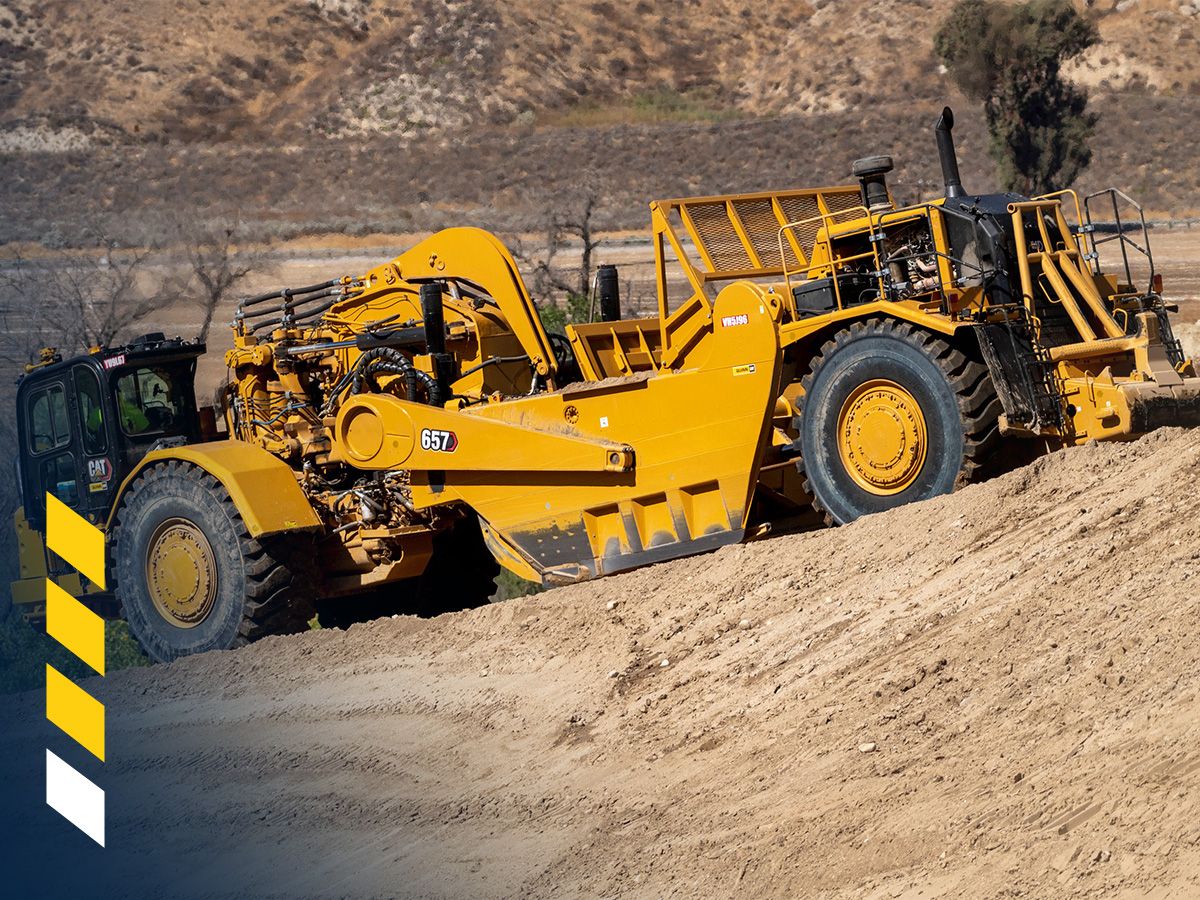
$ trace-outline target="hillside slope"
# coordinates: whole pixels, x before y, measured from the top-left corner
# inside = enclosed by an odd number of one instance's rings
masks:
[[[151,893],[182,871],[216,896],[597,897],[1098,897],[1195,896],[1200,890],[1200,827],[1194,819],[1200,775],[1200,647],[1196,640],[1200,567],[1200,434],[1169,429],[1128,445],[1108,444],[1059,453],[997,480],[835,530],[783,537],[429,621],[402,618],[294,637],[91,682],[110,710],[109,796],[124,806],[110,823],[118,883]],[[16,759],[37,732],[18,728],[0,737],[0,758]],[[170,866],[156,875],[145,871],[160,847]],[[39,697],[19,699],[16,710],[39,716]]]
[[[288,144],[313,133],[345,137],[371,132],[409,138],[432,129],[461,131],[485,125],[553,121],[567,111],[630,103],[685,117],[827,113],[907,104],[947,93],[932,54],[932,34],[953,0],[816,0],[787,4],[761,0],[683,0],[673,3],[548,0],[418,0],[403,5],[370,0],[205,0],[187,5],[161,0],[118,0],[102,4],[72,0],[4,0],[0,5],[0,122],[46,128],[42,136],[53,144],[95,132],[122,139],[154,137],[251,141],[271,138]],[[1086,0],[1105,40],[1088,54],[1078,77],[1098,88],[1186,96],[1200,87],[1195,51],[1200,10],[1191,0]]]
[[[931,38],[952,0],[814,0],[783,5],[765,0],[681,0],[675,3],[544,0],[421,0],[403,5],[374,0],[209,0],[180,4],[159,0],[0,0],[0,243],[37,242],[49,247],[161,243],[182,221],[243,222],[248,240],[262,241],[299,234],[426,231],[464,222],[499,231],[543,232],[550,217],[573,218],[589,194],[597,200],[594,225],[604,229],[642,229],[650,199],[846,182],[855,157],[889,152],[897,160],[892,189],[904,201],[935,196],[941,183],[929,128],[944,102],[956,106],[963,173],[971,190],[997,188],[980,107],[959,95],[934,58]],[[1184,139],[1200,116],[1200,0],[1086,0],[1104,38],[1071,72],[1091,89],[1092,108],[1100,117],[1091,166],[1074,185],[1083,193],[1120,185],[1159,218],[1195,217],[1200,210],[1200,148]]]

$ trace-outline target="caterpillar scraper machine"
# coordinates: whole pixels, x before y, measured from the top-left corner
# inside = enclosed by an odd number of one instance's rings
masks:
[[[544,585],[575,582],[716,548],[815,518],[834,524],[949,491],[1011,457],[1020,437],[1042,450],[1089,441],[1129,438],[1161,425],[1200,423],[1200,379],[1174,339],[1139,208],[1115,189],[1080,200],[1071,190],[1040,197],[966,193],[960,183],[948,108],[935,128],[945,182],[944,197],[897,209],[886,184],[887,156],[856,161],[851,186],[653,202],[659,315],[621,320],[612,268],[601,269],[600,320],[547,335],[510,254],[494,236],[472,227],[444,230],[364,275],[247,299],[238,306],[220,417],[197,408],[192,379],[203,346],[153,336],[65,361],[47,351],[19,385],[21,574],[13,598],[37,616],[47,573],[77,595],[121,611],[146,652],[158,661],[302,628],[315,612],[339,623],[388,612],[437,611],[479,603],[491,593],[499,565]],[[47,504],[66,504],[107,533],[109,593],[102,593],[43,548]],[[1101,270],[1099,249],[1107,243],[1121,264],[1113,274]],[[1147,279],[1134,284],[1139,259]]]

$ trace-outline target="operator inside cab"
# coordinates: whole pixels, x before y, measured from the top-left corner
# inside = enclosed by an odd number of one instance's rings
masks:
[[[161,432],[173,428],[181,412],[178,394],[174,388],[174,376],[168,369],[157,367],[146,367],[127,372],[119,377],[116,384],[116,397],[121,427],[127,435],[135,436],[150,432]]]

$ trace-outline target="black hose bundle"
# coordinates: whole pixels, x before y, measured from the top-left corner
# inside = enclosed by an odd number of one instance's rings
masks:
[[[394,348],[380,346],[361,355],[351,374],[351,394],[361,393],[365,383],[380,375],[388,374],[399,375],[405,379],[407,399],[413,402],[423,402],[439,407],[444,401],[438,381],[427,373],[416,368],[406,355]]]

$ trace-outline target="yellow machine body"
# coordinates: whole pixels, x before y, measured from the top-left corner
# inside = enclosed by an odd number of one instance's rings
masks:
[[[671,370],[567,380],[510,254],[492,235],[477,229],[457,228],[438,233],[389,263],[337,284],[338,298],[314,320],[274,321],[271,314],[253,312],[240,322],[227,361],[232,370],[229,436],[285,462],[328,536],[317,549],[333,592],[349,592],[418,575],[432,537],[464,515],[479,517],[489,547],[500,562],[524,578],[550,583],[594,577],[740,540],[747,528],[759,467],[766,451],[780,375],[779,335],[772,296],[754,284],[730,284],[713,303],[719,319]],[[438,283],[446,352],[455,360],[445,398],[413,397],[407,383],[415,378],[393,354],[388,373],[364,386],[347,377],[372,361],[370,344],[386,344],[405,330],[424,326],[419,286]],[[395,501],[368,524],[358,494],[330,482],[348,473],[383,486],[375,496]],[[431,353],[410,354],[426,390],[438,367]],[[319,410],[294,398],[336,397]],[[271,329],[256,328],[255,315]]]
[[[561,583],[606,574],[740,540],[745,530],[773,400],[778,390],[779,356],[777,333],[763,290],[743,283],[726,288],[714,305],[719,316],[737,324],[717,329],[686,370],[572,384],[560,390],[449,412],[382,394],[367,394],[344,403],[335,428],[337,441],[362,469],[411,470],[413,503],[419,510],[459,501],[481,516],[499,559],[523,576]],[[454,433],[454,451],[421,448],[419,436],[426,431]],[[665,416],[666,411],[690,409],[689,415]]]
[[[1192,360],[1184,358],[1169,333],[1164,335],[1164,317],[1139,309],[1138,294],[1131,285],[1086,265],[1097,256],[1095,245],[1085,246],[1078,235],[1085,220],[1073,190],[1007,205],[1016,241],[1016,304],[997,305],[973,276],[954,261],[943,199],[899,209],[869,211],[862,203],[858,186],[681,199],[655,202],[651,208],[659,276],[659,318],[581,326],[569,330],[585,373],[593,377],[671,368],[711,326],[714,285],[748,278],[764,287],[779,327],[784,359],[784,399],[793,404],[814,351],[828,336],[856,321],[879,319],[904,321],[929,332],[973,342],[968,333],[980,323],[1003,323],[1017,304],[1032,329],[1034,352],[1042,356],[1063,414],[1060,421],[1036,423],[1032,428],[1008,420],[1001,424],[1008,434],[1025,434],[1061,445],[1134,437],[1162,424],[1189,424],[1200,406],[1200,382]],[[883,248],[888,234],[916,225],[930,235],[933,265],[928,288],[901,300],[888,299]],[[875,300],[851,303],[838,294],[835,309],[807,316],[795,306],[794,287],[829,277],[837,290],[843,275],[866,271],[880,286]],[[1076,333],[1066,340],[1042,326],[1048,310],[1069,322]],[[680,302],[670,295],[668,272],[673,263],[690,289]],[[1075,224],[1069,223],[1062,201],[1070,200]]]
[[[161,462],[175,460],[192,464],[214,476],[230,494],[252,537],[319,529],[322,524],[298,484],[292,470],[277,457],[255,446],[240,442],[226,440],[153,451],[146,455],[127,477],[119,489],[122,494],[142,470]],[[112,528],[119,506],[110,515],[106,528]]]
[[[17,537],[18,563],[18,578],[10,584],[10,593],[12,601],[26,617],[36,621],[44,620],[46,599],[46,581],[49,576],[56,584],[68,593],[76,597],[99,593],[99,589],[56,557],[47,554],[42,534],[31,526],[26,518],[24,509],[19,507],[14,514],[14,529]]]
[[[204,470],[225,488],[254,538],[304,534],[323,598],[350,595],[422,576],[446,535],[476,520],[493,558],[522,578],[549,584],[582,580],[687,555],[810,520],[820,509],[799,462],[807,380],[838,337],[881,326],[917,347],[936,347],[950,377],[975,379],[998,430],[1053,446],[1136,436],[1158,425],[1200,422],[1200,379],[1172,336],[1156,282],[1143,291],[1099,269],[1097,232],[1088,206],[1069,192],[1031,199],[990,194],[967,206],[959,194],[902,209],[869,177],[860,185],[667,200],[650,204],[658,299],[657,316],[569,325],[564,336],[548,335],[511,254],[494,236],[476,228],[448,228],[365,274],[242,301],[226,360],[225,440],[154,449],[116,490],[107,528],[117,529],[125,496],[141,474],[173,461]],[[826,440],[868,499],[901,497],[922,472],[934,423],[911,388],[883,376],[864,381],[846,399]],[[24,603],[48,568],[40,537],[17,516],[23,576],[13,590]],[[178,559],[201,561],[181,531]],[[218,570],[207,563],[203,584],[210,594]],[[1129,241],[1118,218],[1117,239]]]

